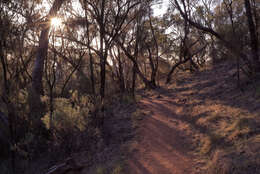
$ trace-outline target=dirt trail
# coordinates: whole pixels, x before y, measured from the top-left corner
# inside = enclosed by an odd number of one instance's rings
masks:
[[[178,119],[178,113],[184,109],[182,102],[186,102],[177,99],[177,97],[172,93],[165,94],[161,93],[150,97],[144,97],[140,102],[139,108],[140,106],[141,111],[147,113],[141,125],[137,134],[139,137],[136,143],[134,144],[135,148],[134,152],[128,161],[128,172],[131,174],[189,174],[196,173],[195,163],[193,161],[193,156],[190,152],[192,151],[192,138],[182,130],[188,125]]]
[[[204,136],[210,136],[208,128],[202,125],[198,124],[198,120],[207,116],[209,112],[207,108],[215,105],[219,99],[219,95],[222,93],[226,83],[231,82],[229,73],[223,74],[231,68],[222,65],[215,70],[211,70],[197,73],[192,75],[182,75],[173,86],[168,86],[152,92],[149,96],[145,94],[139,105],[141,111],[146,113],[145,119],[143,120],[137,133],[138,139],[134,145],[136,150],[128,161],[128,170],[132,174],[187,174],[202,173],[201,168],[202,164],[198,156],[194,155],[200,138]],[[211,108],[210,112],[214,111],[215,108]]]

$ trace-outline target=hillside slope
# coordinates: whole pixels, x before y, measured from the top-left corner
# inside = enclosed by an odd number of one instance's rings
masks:
[[[233,173],[260,173],[260,152],[256,149],[260,149],[260,90],[259,84],[251,85],[244,84],[242,91],[237,89],[234,75],[235,67],[229,64],[225,63],[211,69],[193,74],[184,73],[177,76],[177,80],[170,85],[152,92],[141,93],[143,97],[139,104],[139,109],[145,114],[144,118],[140,123],[140,127],[137,132],[137,138],[133,141],[131,157],[127,161],[127,172],[135,174],[156,174],[160,173],[167,174],[206,173],[226,174]]]

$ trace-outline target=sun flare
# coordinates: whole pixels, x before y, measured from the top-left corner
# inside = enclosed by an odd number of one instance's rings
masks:
[[[54,16],[51,20],[51,26],[55,28],[60,27],[62,25],[62,21],[61,18],[55,17]]]

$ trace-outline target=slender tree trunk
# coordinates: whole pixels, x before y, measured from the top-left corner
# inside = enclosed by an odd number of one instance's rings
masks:
[[[156,78],[159,65],[159,52],[157,40],[155,34],[154,28],[153,28],[151,16],[151,12],[149,11],[149,21],[150,27],[152,34],[153,39],[155,46],[155,57],[156,55],[155,63],[153,63],[152,59],[152,55],[150,49],[149,52],[149,57],[150,57],[149,59],[153,65],[152,66],[151,82],[154,86],[158,86],[156,84]],[[152,9],[148,9],[150,10]]]
[[[50,130],[53,131],[53,114],[54,110],[53,101],[53,89],[54,88],[50,87]]]
[[[3,77],[4,81],[3,79],[3,85],[5,89],[9,91],[9,87],[7,77],[7,70],[5,61],[3,53],[2,44],[0,40],[0,55],[1,63],[3,70]]]
[[[101,105],[101,118],[97,118],[97,125],[98,127],[103,128],[104,121],[105,115],[105,94],[106,76],[106,65],[107,53],[108,49],[106,47],[108,46],[104,44],[105,40],[105,26],[104,21],[105,5],[106,1],[104,0],[102,0],[101,3],[100,16],[98,20],[99,25],[100,29],[99,31],[100,39],[100,47],[99,51],[100,65],[100,87]]]
[[[245,7],[246,11],[247,18],[249,31],[250,33],[251,46],[251,50],[253,58],[253,62],[254,64],[253,66],[254,70],[252,71],[256,72],[260,72],[260,63],[258,49],[259,51],[258,40],[256,30],[256,24],[255,26],[254,22],[251,9],[251,5],[249,0],[244,0]]]
[[[125,91],[125,82],[123,70],[121,58],[120,52],[118,47],[118,59],[119,73],[120,87],[121,92],[124,93]]]
[[[95,95],[96,91],[95,90],[95,81],[94,72],[94,68],[93,63],[94,65],[93,58],[90,47],[90,36],[89,27],[89,23],[87,19],[87,14],[86,7],[84,7],[85,9],[85,14],[87,29],[87,35],[88,45],[88,49],[90,61],[90,73],[92,93]],[[86,5],[85,3],[84,5]]]
[[[91,77],[91,82],[92,92],[95,96],[96,91],[95,93],[95,81],[94,72],[94,68],[93,63],[94,65],[92,53],[90,52],[90,48],[89,50],[90,62],[90,71],[91,75],[90,73]]]
[[[15,145],[16,139],[15,141],[15,137],[14,124],[15,126],[14,120],[15,116],[14,112],[15,110],[10,100],[9,99],[10,92],[9,85],[7,78],[7,70],[6,63],[4,57],[2,42],[1,40],[0,42],[0,57],[3,70],[3,75],[4,79],[3,83],[4,89],[2,97],[2,99],[6,105],[7,106],[8,116],[8,123],[10,135],[10,141],[11,145]],[[11,160],[12,172],[15,173],[16,166],[16,162],[15,160],[16,156],[16,152],[15,150],[11,150]]]
[[[105,88],[106,72],[106,53],[101,52],[100,55],[100,66],[101,70],[100,75],[101,83],[100,90],[100,94],[102,101],[104,100],[105,96]],[[103,52],[103,43],[101,43],[101,49]],[[101,42],[103,42],[103,39],[101,39]]]
[[[99,53],[100,59],[100,66],[101,70],[100,74],[101,84],[100,89],[100,93],[102,105],[105,103],[103,103],[105,96],[105,81],[106,71],[105,73],[106,67],[106,56],[104,51],[105,33],[104,19],[105,3],[106,3],[105,0],[102,0],[101,3],[101,9],[99,21],[98,20],[100,29],[99,31],[100,37],[100,49]]]
[[[126,56],[130,59],[135,66],[136,70],[136,72],[139,76],[146,86],[147,87],[153,89],[154,89],[157,87],[153,85],[143,74],[140,70],[137,62],[135,59],[135,57],[129,53],[123,45],[124,44],[120,43],[117,39],[116,41],[117,43],[121,48],[124,52]]]
[[[135,94],[136,82],[136,78],[137,74],[136,73],[136,69],[135,65],[133,65],[132,72],[132,84],[131,93],[134,98],[135,98]]]
[[[231,22],[233,37],[236,40],[233,40],[233,42],[234,44],[237,40],[236,32],[234,24],[233,15],[233,9],[232,5],[233,1],[232,0],[230,1],[228,0],[228,2],[225,0],[223,1],[227,9],[229,16],[230,22]],[[236,57],[236,61],[237,73],[237,87],[240,88],[240,59],[237,55]]]
[[[155,82],[156,76],[156,70],[153,60],[151,51],[149,47],[149,45],[147,45],[147,49],[149,54],[148,57],[150,65],[151,71],[152,71],[151,73],[151,77],[150,78],[152,79],[150,80],[152,85],[156,86],[156,80]]]
[[[184,58],[186,59],[179,59],[181,60],[172,67],[170,72],[168,73],[167,78],[165,83],[168,84],[171,80],[172,73],[173,73],[176,68],[185,63],[189,61],[191,58],[205,49],[206,45],[205,46],[201,48],[197,51],[191,55],[188,53],[187,52],[189,51],[184,51]]]

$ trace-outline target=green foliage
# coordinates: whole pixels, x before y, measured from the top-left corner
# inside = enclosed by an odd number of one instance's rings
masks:
[[[120,162],[113,168],[115,169],[113,169],[111,174],[123,174],[124,164],[121,162]]]
[[[130,104],[135,102],[135,98],[134,100],[133,96],[129,95],[123,95],[122,99],[122,103],[123,102],[126,104]]]
[[[70,99],[60,98],[55,99],[54,104],[54,109],[52,121],[53,125],[53,128],[57,131],[63,131],[67,132],[75,130],[84,131],[88,123],[88,119],[87,119],[89,111],[89,107],[86,107],[87,103],[87,97],[85,96],[80,97],[79,100],[75,99],[75,96],[72,96],[72,101],[76,104],[72,104]],[[50,110],[42,119],[47,129],[50,129]],[[86,106],[84,107],[80,107],[80,105]]]
[[[132,115],[132,119],[135,120],[142,120],[144,115],[140,110],[135,111]]]
[[[114,161],[111,166],[107,165],[109,166],[101,165],[96,168],[96,174],[123,174],[124,172],[124,165],[125,167],[124,161]]]
[[[260,97],[260,86],[259,86],[256,88],[256,92],[254,93],[256,93],[256,97]]]
[[[21,140],[11,147],[11,150],[16,151],[22,158],[27,159],[27,160],[31,158],[32,153],[34,149],[30,149],[30,146],[33,142],[35,139],[35,135],[31,133],[27,133],[24,138],[21,139]],[[29,148],[30,150],[28,151]]]
[[[53,113],[49,110],[44,115],[41,120],[47,130],[50,134],[50,141],[49,141],[50,148],[54,148],[54,150],[59,147],[59,153],[67,153],[67,154],[75,152],[79,149],[85,149],[92,150],[96,149],[96,144],[101,138],[102,133],[101,133],[100,129],[96,127],[95,119],[97,119],[98,107],[94,107],[96,106],[92,100],[91,96],[85,95],[79,95],[78,91],[70,91],[71,98],[55,98],[53,102]],[[49,98],[45,96],[45,97],[41,99],[49,105]]]
[[[96,174],[105,174],[106,173],[106,169],[103,167],[99,166],[96,171]]]
[[[128,95],[126,94],[122,96],[122,101],[120,102],[123,102],[125,104],[132,104],[137,102],[141,100],[143,98],[139,95],[135,95],[135,97],[131,96],[133,95]]]

